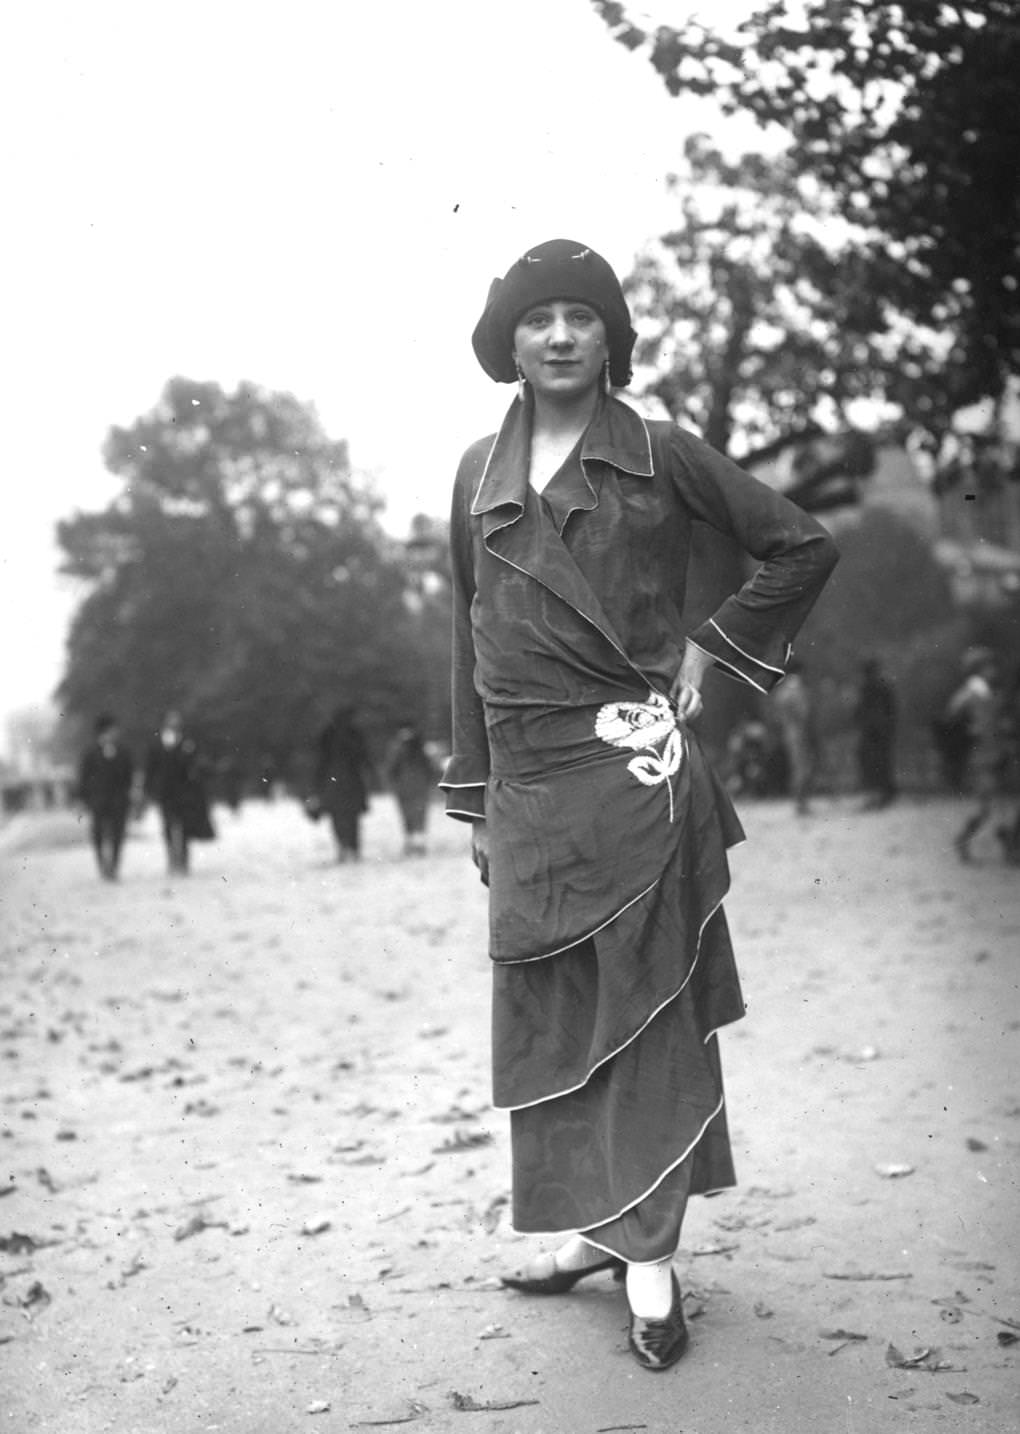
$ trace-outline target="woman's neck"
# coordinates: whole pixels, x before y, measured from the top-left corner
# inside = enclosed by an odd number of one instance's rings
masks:
[[[587,427],[596,409],[599,394],[596,389],[569,399],[550,401],[545,395],[535,394],[532,423],[532,434],[548,440],[575,438]]]

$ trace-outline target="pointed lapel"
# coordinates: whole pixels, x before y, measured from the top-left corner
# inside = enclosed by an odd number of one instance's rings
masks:
[[[472,506],[472,514],[481,518],[483,542],[490,553],[545,586],[599,630],[632,668],[625,648],[590,585],[552,523],[542,516],[539,499],[528,487],[529,430],[526,406],[515,400],[494,440]],[[585,466],[588,460],[599,460],[638,476],[652,476],[651,449],[647,429],[637,413],[612,398],[602,406],[585,437],[581,460],[592,501],[584,511],[598,508],[598,497]]]

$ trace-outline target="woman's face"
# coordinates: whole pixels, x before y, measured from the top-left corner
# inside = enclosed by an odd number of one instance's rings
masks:
[[[553,398],[574,398],[587,392],[599,383],[602,367],[608,355],[605,325],[595,310],[585,303],[571,300],[554,300],[528,308],[514,329],[514,353],[520,370],[537,395]]]

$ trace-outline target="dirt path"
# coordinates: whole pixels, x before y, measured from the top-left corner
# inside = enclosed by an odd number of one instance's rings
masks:
[[[1018,1275],[1020,873],[997,865],[990,847],[971,869],[957,865],[949,842],[960,809],[941,801],[864,815],[838,803],[799,823],[784,805],[747,807],[748,845],[734,853],[735,892],[729,903],[750,1017],[723,1038],[739,1190],[693,1206],[680,1268],[693,1318],[690,1356],[663,1377],[641,1372],[625,1350],[625,1307],[616,1285],[600,1279],[564,1300],[535,1301],[502,1293],[494,1276],[531,1246],[507,1229],[507,1127],[488,1107],[488,988],[484,906],[459,827],[435,817],[429,859],[404,863],[391,806],[380,798],[366,823],[366,860],[358,869],[333,865],[326,834],[285,803],[220,815],[221,840],[197,852],[193,877],[169,883],[152,819],[132,837],[120,885],[101,884],[68,817],[21,819],[1,833],[3,944],[0,1235],[0,1428],[49,1434],[284,1434],[364,1428],[566,1434],[631,1429],[661,1434],[868,1434],[908,1430],[1000,1434],[1017,1426]]]

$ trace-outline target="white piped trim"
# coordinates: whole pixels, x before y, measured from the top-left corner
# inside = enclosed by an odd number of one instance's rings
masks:
[[[696,1136],[685,1150],[682,1155],[668,1165],[648,1188],[640,1196],[629,1202],[615,1214],[599,1221],[598,1225],[608,1224],[620,1218],[650,1196],[676,1167],[683,1163],[699,1144],[711,1122],[718,1116],[725,1104],[725,1097],[721,1096],[717,1105],[702,1125]],[[625,1258],[616,1251],[593,1240],[582,1231],[576,1231],[589,1243],[621,1259]],[[563,1233],[563,1229],[520,1232],[529,1234],[548,1235]],[[627,1263],[652,1264],[660,1261]]]
[[[784,668],[771,665],[757,658],[743,649],[728,636],[712,617],[709,622],[726,642],[745,658],[768,671],[774,672],[780,675],[784,675]]]
[[[519,1105],[507,1106],[493,1105],[494,1109],[511,1111],[529,1109],[581,1089],[588,1083],[597,1070],[633,1043],[659,1013],[680,996],[692,978],[700,958],[702,937],[709,922],[723,904],[722,896],[703,921],[699,929],[694,959],[684,980],[678,988],[652,1011],[638,1029],[617,1047],[602,1058],[590,1069],[584,1079],[570,1087]],[[524,963],[502,963],[509,965]]]
[[[769,696],[769,690],[757,682],[734,664],[714,654],[709,654],[712,658],[713,662],[726,673],[751,686],[765,696]]]
[[[481,516],[488,509],[480,509],[476,507],[482,488],[488,475],[494,453],[504,430],[509,424],[511,416],[514,412],[513,405],[507,411],[502,420],[499,428],[492,441],[472,502],[470,512],[470,516]]]
[[[596,935],[614,922],[620,915],[645,897],[658,883],[661,878],[657,878],[650,885],[614,912],[599,925],[581,936],[552,951],[535,956],[512,960],[494,961],[494,964],[503,967],[516,967],[548,959],[572,949]],[[509,1109],[524,1107],[495,1107]]]

